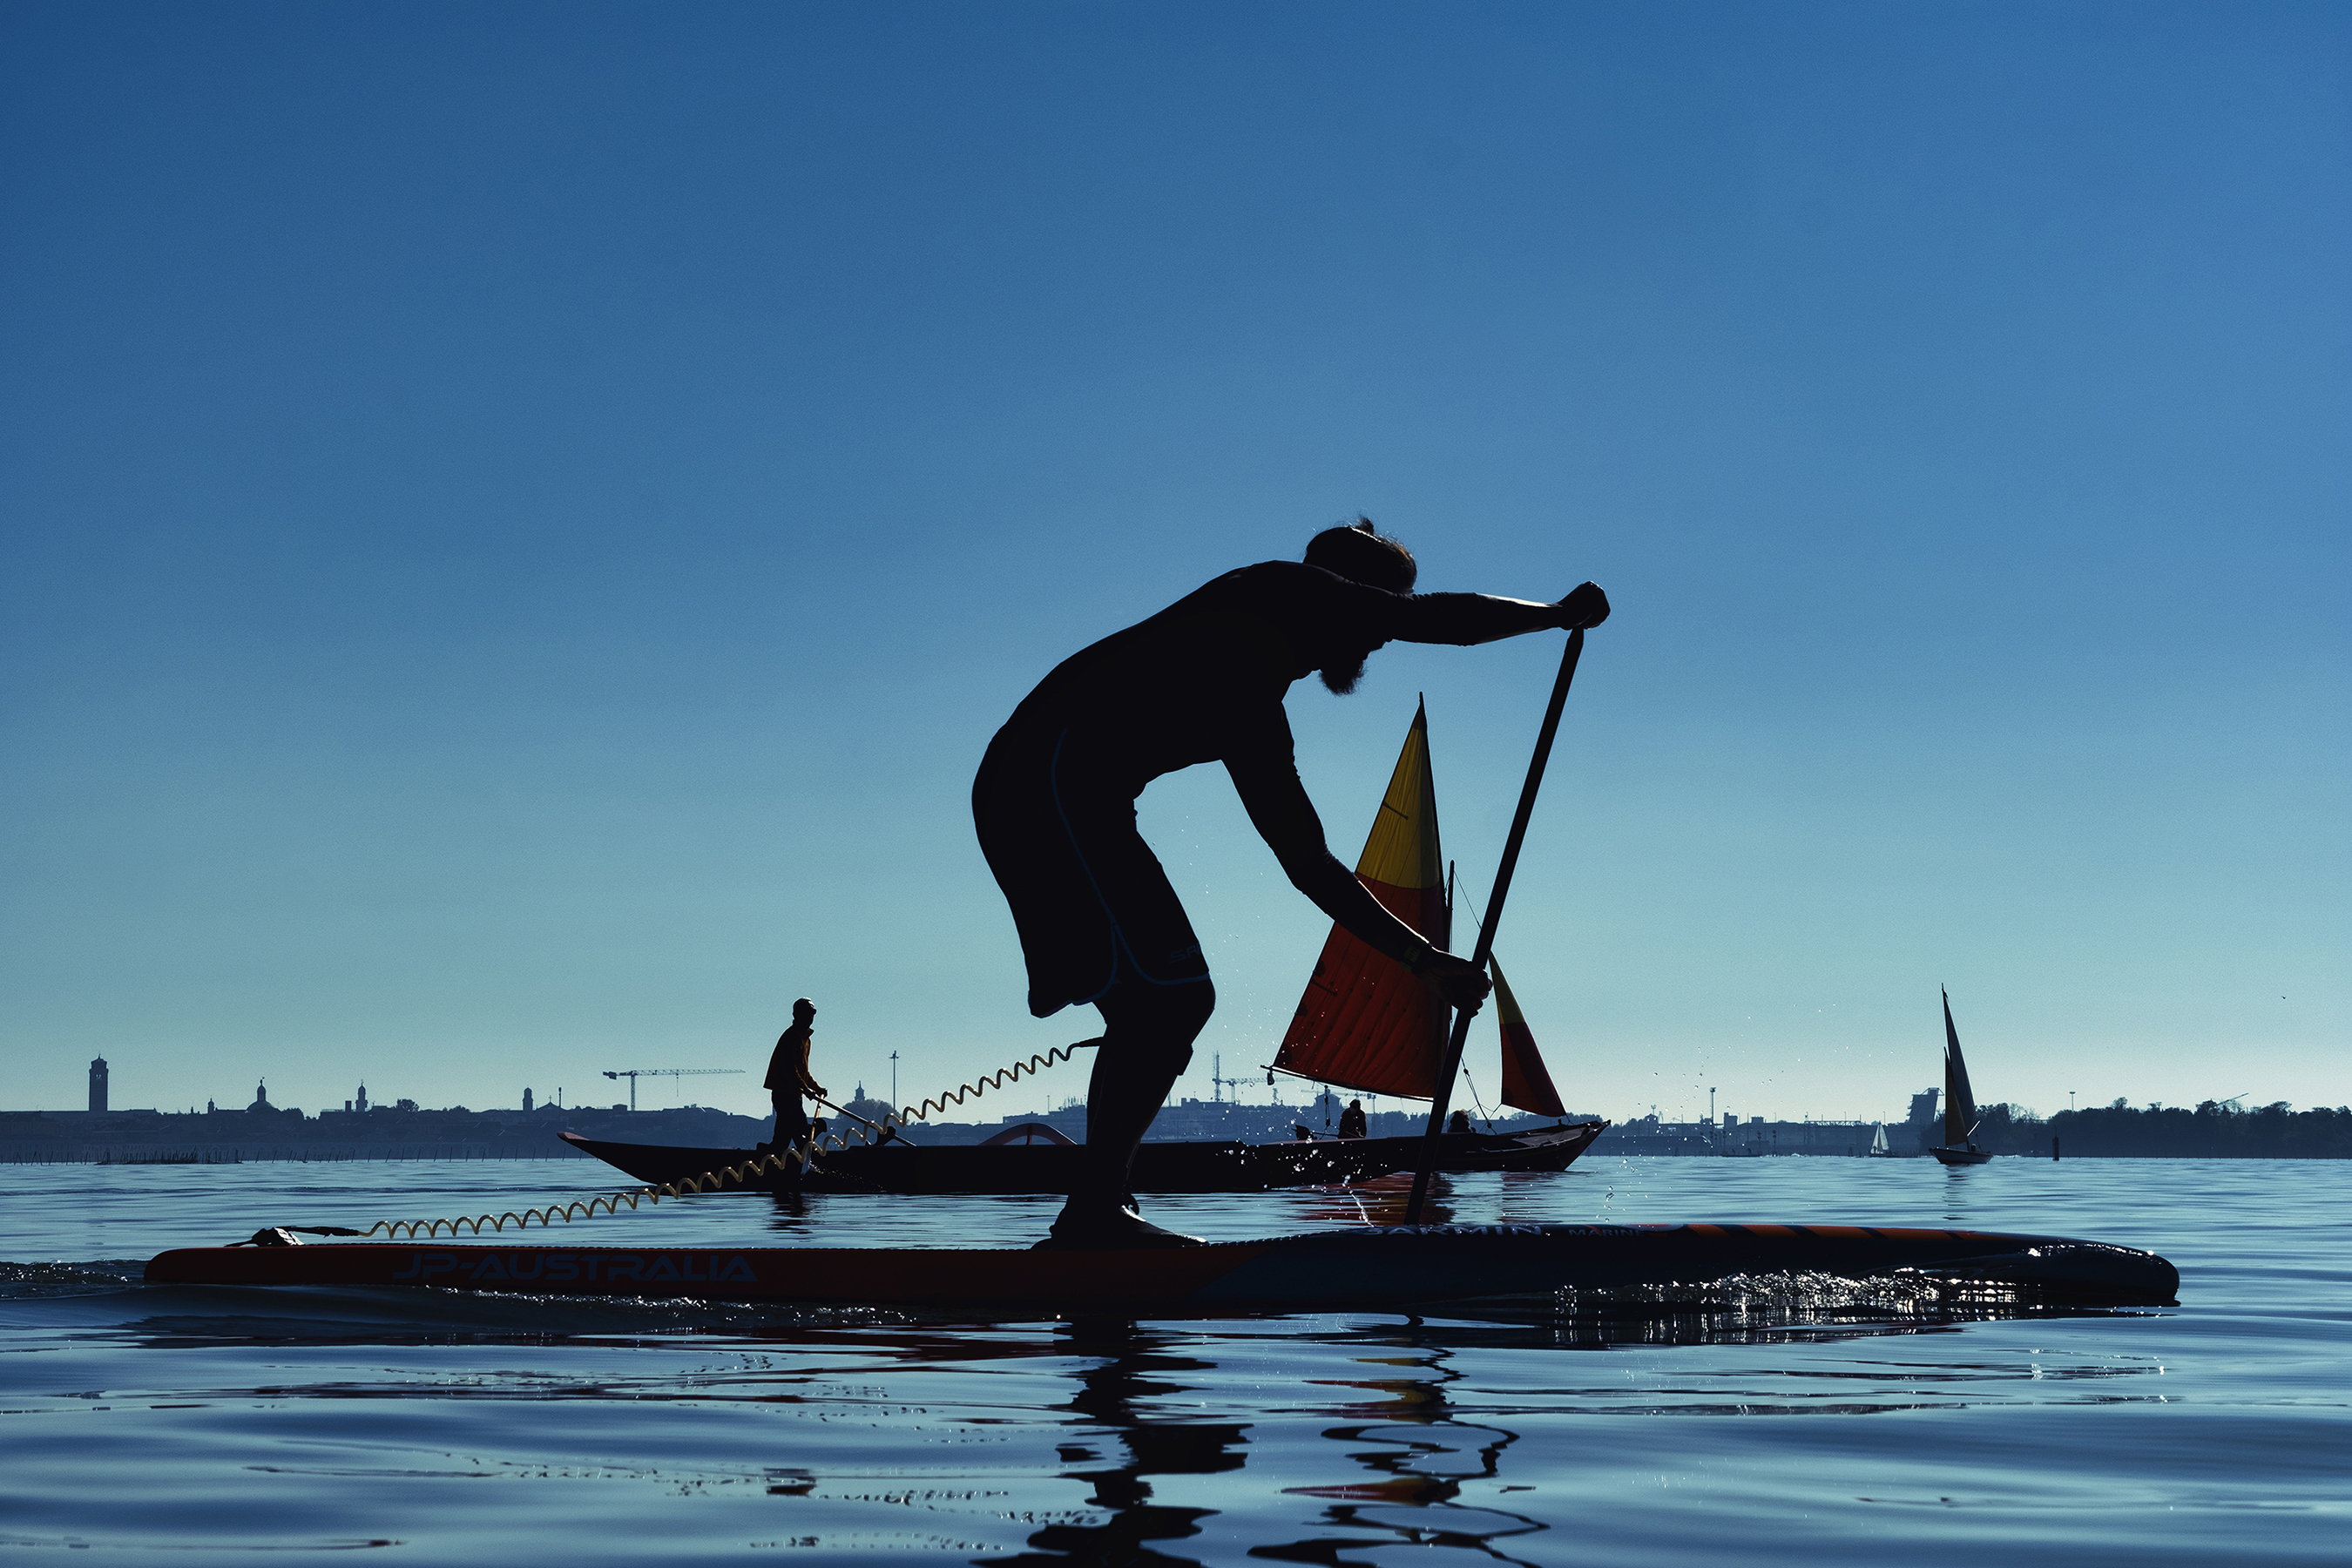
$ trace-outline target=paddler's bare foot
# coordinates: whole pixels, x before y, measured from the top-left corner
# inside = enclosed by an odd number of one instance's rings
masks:
[[[1048,1238],[1034,1246],[1035,1250],[1114,1250],[1170,1248],[1208,1245],[1204,1239],[1170,1231],[1144,1220],[1129,1207],[1080,1206],[1074,1203],[1066,1206],[1052,1226]]]

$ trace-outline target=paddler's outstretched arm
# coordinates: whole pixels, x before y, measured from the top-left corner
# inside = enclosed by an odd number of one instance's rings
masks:
[[[1380,952],[1437,984],[1452,1005],[1475,1010],[1484,1000],[1491,985],[1485,973],[1463,959],[1436,948],[1385,908],[1328,849],[1319,818],[1287,758],[1227,759],[1226,768],[1255,826],[1273,850],[1293,885],[1334,921]]]
[[[1611,610],[1605,595],[1598,585],[1588,581],[1555,605],[1469,593],[1433,593],[1405,597],[1395,632],[1398,639],[1411,642],[1467,646],[1490,642],[1540,630],[1590,628],[1606,620]]]

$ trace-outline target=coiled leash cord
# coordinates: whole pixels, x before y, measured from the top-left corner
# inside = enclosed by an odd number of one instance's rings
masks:
[[[776,1152],[658,1185],[600,1194],[585,1200],[567,1200],[521,1211],[447,1219],[379,1221],[364,1230],[338,1226],[287,1226],[265,1228],[237,1246],[292,1246],[300,1235],[363,1237],[381,1234],[395,1239],[479,1233],[486,1226],[499,1233],[509,1221],[520,1228],[620,1212],[624,1203],[633,1212],[641,1205],[719,1190],[796,1166],[802,1173],[816,1165],[819,1153],[845,1149],[852,1135],[862,1144],[877,1145],[895,1136],[895,1131],[1069,1059],[1078,1051],[1101,1044],[1098,1037],[1050,1048],[912,1106],[887,1113],[879,1123],[865,1120],[820,1097],[811,1097],[859,1125],[817,1141],[814,1134]]]

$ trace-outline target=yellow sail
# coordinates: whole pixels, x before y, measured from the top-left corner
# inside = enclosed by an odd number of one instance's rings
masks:
[[[1322,950],[1275,1063],[1276,1069],[1331,1084],[1379,1094],[1426,1099],[1432,1096],[1451,1013],[1428,984],[1335,923]],[[1356,870],[1358,879],[1389,911],[1441,948],[1449,941],[1443,865],[1424,710],[1418,708]]]

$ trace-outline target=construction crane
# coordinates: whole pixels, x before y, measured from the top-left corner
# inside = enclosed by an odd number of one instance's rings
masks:
[[[1233,1103],[1238,1104],[1237,1091],[1239,1084],[1249,1080],[1243,1077],[1227,1077],[1222,1074],[1222,1055],[1213,1055],[1213,1068],[1212,1079],[1213,1084],[1218,1086],[1217,1099],[1223,1100],[1223,1089],[1230,1089],[1235,1091]]]
[[[630,1082],[630,1110],[636,1110],[636,1079],[644,1076],[669,1076],[675,1080],[687,1076],[711,1076],[740,1075],[744,1069],[632,1069],[606,1070],[602,1075],[610,1079],[628,1079]],[[674,1080],[673,1089],[675,1094],[677,1086]]]

